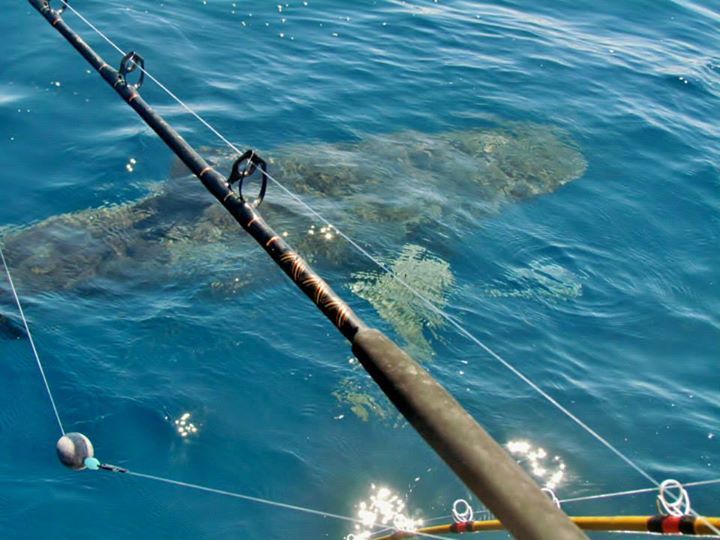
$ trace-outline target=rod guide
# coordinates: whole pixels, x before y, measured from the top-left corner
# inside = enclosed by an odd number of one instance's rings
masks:
[[[143,84],[145,76],[144,66],[145,66],[143,57],[134,51],[130,51],[122,58],[118,72],[119,82],[138,91]],[[137,70],[139,69],[139,77],[136,83],[129,83],[127,79],[127,75]]]

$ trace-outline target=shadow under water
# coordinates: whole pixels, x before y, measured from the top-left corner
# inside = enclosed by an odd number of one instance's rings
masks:
[[[335,225],[351,237],[382,242],[390,246],[404,246],[417,232],[459,225],[465,217],[496,211],[501,204],[551,192],[582,175],[587,165],[578,148],[563,131],[543,125],[515,124],[504,127],[429,134],[411,131],[372,137],[357,143],[296,146],[269,153],[271,174],[322,214],[335,217]],[[31,226],[8,228],[2,238],[7,258],[22,291],[66,290],[92,286],[94,279],[140,280],[167,279],[167,272],[193,266],[193,261],[204,261],[204,268],[219,268],[216,264],[232,253],[239,259],[255,247],[240,233],[239,226],[180,165],[174,165],[170,180],[154,188],[148,195],[136,201],[53,216]],[[287,237],[287,241],[312,262],[344,265],[355,255],[332,227],[312,224],[297,203],[281,192],[272,192],[260,210],[270,225]],[[219,169],[228,168],[232,157],[215,151],[210,157]],[[252,283],[252,267],[241,282]]]
[[[267,154],[271,174],[318,212],[334,220],[331,226],[313,222],[303,207],[283,192],[275,189],[260,208],[267,222],[322,273],[329,269],[352,275],[348,290],[369,303],[390,324],[413,356],[424,362],[434,355],[431,343],[444,320],[394,278],[373,268],[337,233],[337,229],[380,253],[384,264],[438,308],[443,310],[455,283],[450,264],[432,251],[447,244],[448,232],[476,222],[478,216],[494,213],[504,204],[549,193],[582,176],[587,162],[565,131],[537,124],[513,124],[501,127],[428,134],[412,131],[371,137],[356,143],[292,146]],[[266,269],[250,256],[259,250],[229,214],[204,189],[180,162],[174,163],[169,181],[154,186],[144,198],[126,203],[53,216],[31,226],[6,228],[1,241],[18,286],[23,292],[74,291],[108,287],[107,279],[122,283],[123,291],[137,284],[175,282],[185,277],[214,276],[208,285],[212,293],[231,295],[260,284]],[[398,418],[381,393],[359,371],[342,380],[334,393],[341,405],[366,421],[371,416],[398,425]],[[201,151],[219,170],[229,169],[234,156],[214,150]],[[17,327],[0,314],[0,336],[15,338]]]
[[[4,315],[0,312],[0,337],[12,340],[20,339],[25,337],[25,331],[21,323],[16,321],[12,318]]]

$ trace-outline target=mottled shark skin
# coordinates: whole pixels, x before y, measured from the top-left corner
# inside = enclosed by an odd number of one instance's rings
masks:
[[[446,322],[438,313],[425,303],[425,299],[439,310],[444,309],[455,281],[448,262],[436,257],[420,246],[408,244],[401,248],[395,260],[384,261],[385,265],[392,270],[392,275],[384,273],[378,270],[354,273],[350,289],[353,293],[371,304],[382,318],[391,324],[396,332],[408,346],[410,354],[415,358],[422,360],[430,359],[434,353],[426,334],[434,335],[435,330]],[[407,284],[424,296],[422,300],[404,285]],[[393,276],[401,276],[402,282],[398,280]]]
[[[449,226],[461,226],[468,217],[494,212],[504,204],[549,193],[582,176],[587,166],[584,157],[565,132],[547,126],[526,124],[431,134],[410,131],[371,137],[356,143],[305,145],[260,154],[269,160],[271,174],[350,236],[364,242],[399,249],[420,232]],[[205,271],[229,256],[240,258],[257,249],[234,221],[180,165],[175,167],[171,179],[137,201],[54,216],[29,226],[8,228],[1,240],[17,284],[25,293],[70,290],[91,286],[95,280],[151,279],[163,279],[171,268],[193,273],[194,261],[205,261]],[[267,221],[312,263],[345,264],[354,254],[333,228],[325,228],[287,195],[271,184],[261,211]],[[215,152],[209,157],[220,171],[229,169],[232,155]],[[252,263],[248,262],[248,277],[252,272]]]

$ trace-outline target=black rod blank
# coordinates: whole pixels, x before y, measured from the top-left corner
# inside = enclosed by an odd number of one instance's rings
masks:
[[[311,267],[266,223],[253,205],[245,203],[231,188],[224,177],[210,166],[169,124],[146,103],[138,92],[139,87],[128,83],[123,75],[127,70],[128,54],[124,60],[122,73],[111,67],[61,18],[62,10],[53,10],[47,0],[29,0],[30,4],[71,44],[160,137],[239,223],[352,344],[353,352],[383,391],[418,432],[516,538],[532,540],[566,540],[587,538],[561,510],[557,508],[515,461],[430,374],[380,331],[369,328]]]

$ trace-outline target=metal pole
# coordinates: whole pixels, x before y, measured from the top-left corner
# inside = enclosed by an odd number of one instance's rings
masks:
[[[265,222],[256,209],[232,190],[225,177],[216,171],[158,114],[140,96],[135,86],[128,83],[121,72],[111,67],[62,20],[61,13],[51,8],[47,0],[29,0],[30,4],[42,14],[163,140],[240,224],[351,343],[354,354],[398,409],[440,456],[478,497],[503,523],[515,537],[530,540],[566,540],[587,538],[583,534],[522,469],[431,375],[381,332],[369,328],[311,267]]]

